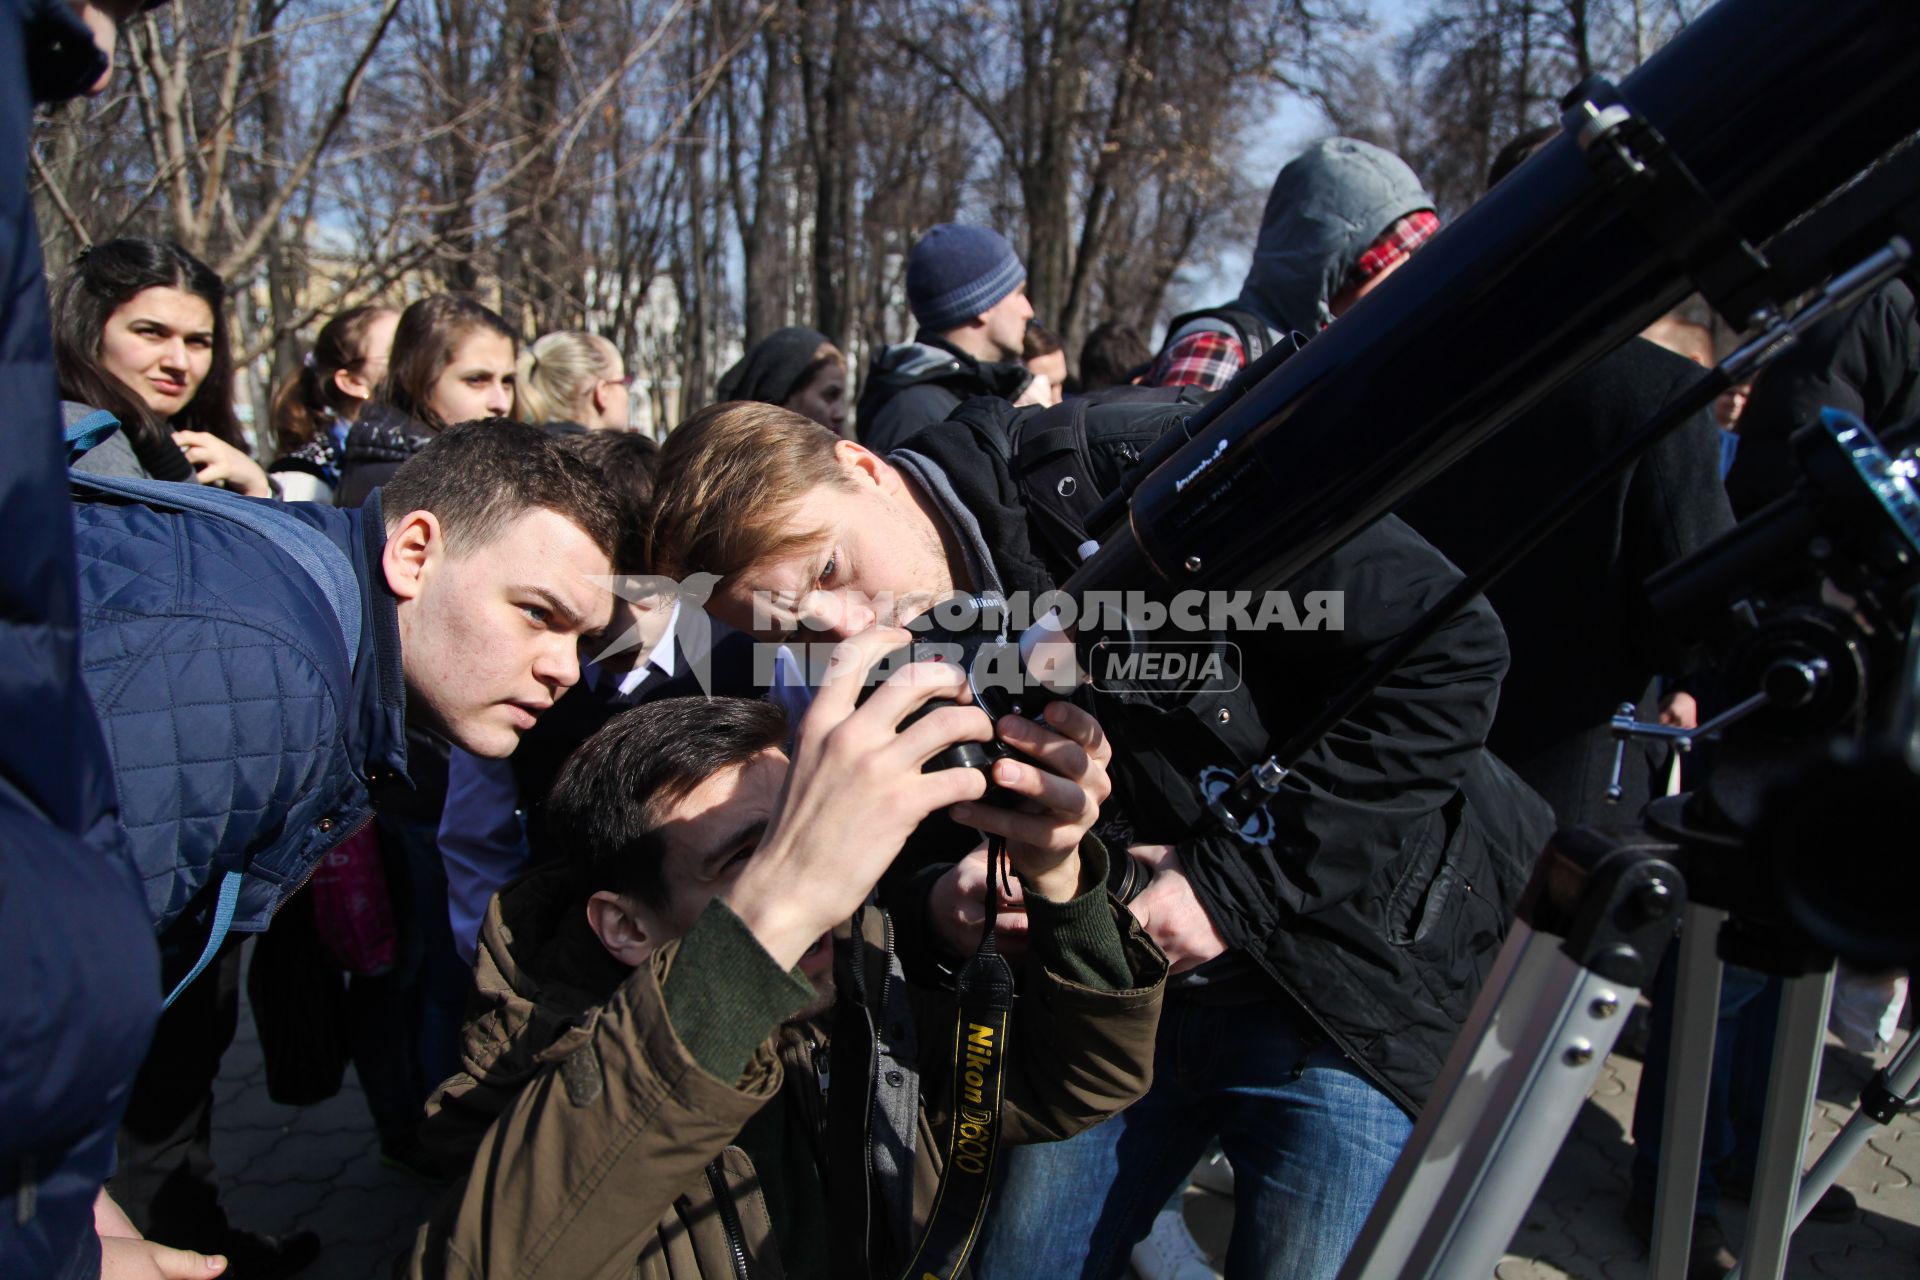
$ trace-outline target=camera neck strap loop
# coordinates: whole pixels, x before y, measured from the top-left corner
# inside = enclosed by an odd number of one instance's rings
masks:
[[[952,1112],[943,1148],[944,1164],[927,1227],[900,1280],[955,1280],[977,1240],[989,1201],[1000,1143],[1008,1032],[1014,996],[1013,970],[998,951],[995,931],[1006,852],[1003,838],[989,837],[985,896],[986,916],[980,945],[955,978],[957,1013],[952,1045]]]

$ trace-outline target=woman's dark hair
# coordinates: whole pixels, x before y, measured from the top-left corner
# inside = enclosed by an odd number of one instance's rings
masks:
[[[376,305],[363,305],[343,311],[322,327],[301,367],[282,384],[273,401],[271,418],[277,455],[285,456],[318,436],[328,416],[349,420],[356,416],[360,401],[340,388],[334,375],[339,371],[358,372],[368,360],[367,335],[374,323],[394,309]]]
[[[1109,321],[1098,326],[1089,333],[1082,347],[1079,364],[1082,390],[1089,392],[1108,387],[1128,384],[1152,359],[1152,351],[1136,329],[1116,321]]]
[[[744,765],[765,751],[783,746],[788,728],[782,709],[767,701],[732,698],[667,698],[626,711],[613,718],[569,758],[550,791],[546,807],[548,847],[565,852],[583,897],[604,889],[632,895],[657,912],[670,906],[662,862],[665,853],[664,810],[723,769]]]
[[[83,250],[56,288],[53,307],[54,349],[60,391],[63,398],[110,412],[119,419],[138,455],[153,474],[171,479],[191,479],[190,467],[184,475],[168,474],[185,461],[156,469],[150,457],[172,461],[171,430],[191,429],[208,432],[244,451],[249,447],[233,407],[233,365],[228,340],[222,280],[210,267],[175,242],[131,237],[108,241]],[[110,315],[140,292],[160,286],[192,293],[206,302],[213,316],[213,342],[209,369],[191,401],[169,420],[159,420],[134,390],[106,371],[99,363],[100,342]]]
[[[449,426],[428,406],[433,386],[452,361],[459,344],[475,329],[488,329],[507,339],[518,350],[518,336],[497,313],[468,297],[442,293],[417,301],[405,309],[396,327],[387,378],[380,391],[379,398],[436,431]]]

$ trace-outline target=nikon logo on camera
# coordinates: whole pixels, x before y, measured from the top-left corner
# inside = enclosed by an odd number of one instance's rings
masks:
[[[1092,685],[1106,691],[1141,690],[1164,693],[1221,693],[1235,691],[1241,683],[1239,647],[1231,641],[1151,641],[1137,642],[1101,641],[1093,647],[1089,667]]]

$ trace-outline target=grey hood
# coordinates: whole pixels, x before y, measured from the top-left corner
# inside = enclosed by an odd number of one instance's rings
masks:
[[[1280,170],[1266,204],[1252,263],[1236,305],[1255,312],[1280,334],[1295,329],[1311,337],[1332,320],[1328,303],[1366,248],[1399,218],[1436,205],[1412,170],[1394,154],[1364,141],[1336,137],[1317,143]]]

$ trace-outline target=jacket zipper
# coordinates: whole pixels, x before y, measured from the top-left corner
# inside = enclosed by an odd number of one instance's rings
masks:
[[[281,896],[270,913],[270,920],[276,917],[290,899],[306,886],[317,873],[322,859],[316,859],[303,875],[296,885]],[[376,814],[370,810],[350,831],[322,853],[321,858],[359,834],[375,820]]]
[[[706,1175],[717,1206],[721,1227],[729,1248],[736,1280],[750,1280],[748,1258],[744,1244],[744,1233],[733,1196],[726,1183],[721,1158],[717,1158],[706,1167]]]
[[[1331,1027],[1300,997],[1295,989],[1276,972],[1263,955],[1248,952],[1256,961],[1258,967],[1278,985],[1319,1030],[1384,1093],[1411,1114],[1417,1115],[1419,1111],[1399,1089],[1380,1075],[1377,1070],[1353,1049],[1349,1042]]]

